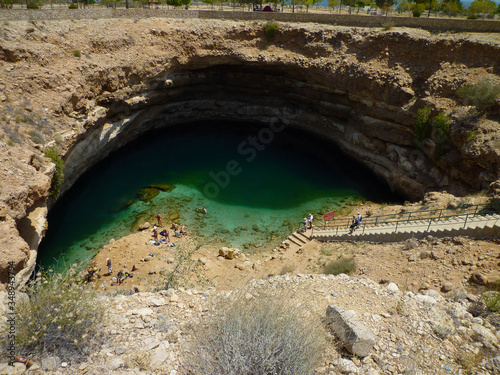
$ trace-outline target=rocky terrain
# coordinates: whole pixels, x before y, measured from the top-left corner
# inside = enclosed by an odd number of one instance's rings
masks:
[[[103,19],[71,21],[8,21],[2,27],[0,102],[0,144],[2,163],[0,170],[0,250],[16,263],[19,283],[26,279],[35,262],[38,243],[44,231],[49,182],[54,170],[41,151],[48,146],[57,146],[63,158],[66,178],[62,191],[70,187],[83,172],[114,150],[148,130],[164,126],[180,126],[187,121],[200,121],[218,118],[264,123],[279,123],[303,129],[324,137],[369,167],[395,189],[413,199],[421,199],[426,191],[444,189],[459,196],[483,189],[499,195],[499,146],[498,106],[491,109],[489,116],[475,116],[472,108],[462,105],[456,92],[459,87],[486,79],[499,82],[497,58],[499,51],[498,35],[478,34],[431,34],[426,31],[400,28],[386,30],[295,24],[280,24],[273,39],[266,39],[263,24],[233,21],[166,19]],[[445,153],[438,161],[434,156],[436,145],[433,139],[426,140],[423,149],[415,149],[412,129],[417,110],[427,105],[451,118],[450,138],[445,147]],[[6,282],[6,255],[1,256],[0,281]]]
[[[399,289],[396,284],[381,285],[366,278],[356,278],[343,275],[336,276],[299,274],[269,277],[251,281],[240,290],[248,299],[257,298],[264,292],[273,294],[276,298],[294,299],[307,306],[311,320],[325,317],[326,307],[332,305],[353,311],[357,322],[369,328],[375,337],[368,354],[360,356],[347,352],[337,340],[330,341],[317,374],[439,374],[454,373],[496,374],[500,368],[500,359],[498,355],[500,335],[498,314],[491,314],[484,318],[472,315],[467,311],[476,297],[468,294],[459,294],[453,299],[445,299],[433,288],[417,294]],[[184,365],[191,353],[186,352],[201,321],[217,319],[213,309],[217,300],[227,298],[230,293],[210,287],[199,289],[172,289],[158,293],[141,292],[130,295],[102,295],[109,305],[109,321],[101,332],[105,338],[101,347],[82,362],[76,363],[70,358],[51,357],[34,359],[29,374],[180,374],[186,373]],[[1,374],[17,374],[25,372],[25,365],[17,362],[15,368],[0,364]]]
[[[44,147],[57,146],[65,163],[65,191],[92,165],[147,130],[216,118],[269,123],[281,123],[319,134],[372,169],[392,187],[416,202],[414,206],[446,207],[452,199],[470,202],[500,198],[500,105],[493,107],[489,116],[478,116],[457,97],[456,88],[486,79],[499,83],[499,35],[437,34],[402,28],[386,30],[283,23],[271,40],[266,39],[263,24],[234,21],[163,19],[143,19],[7,22],[0,31],[0,283],[7,282],[7,263],[13,260],[18,285],[27,280],[35,264],[37,247],[47,226],[46,218],[53,165],[43,154]],[[482,284],[498,279],[500,248],[499,242],[464,238],[438,240],[431,238],[399,244],[313,244],[303,253],[281,251],[245,254],[231,260],[218,257],[218,247],[207,247],[192,256],[198,267],[174,290],[151,292],[164,282],[164,270],[174,265],[176,253],[169,248],[150,249],[147,245],[149,230],[111,241],[94,260],[101,268],[109,256],[116,268],[138,269],[119,289],[107,275],[94,284],[110,304],[110,322],[102,329],[107,338],[101,349],[79,364],[68,358],[38,358],[29,373],[183,373],[183,350],[192,339],[194,324],[212,315],[213,303],[238,287],[255,299],[261,287],[277,293],[284,288],[306,304],[315,317],[324,317],[329,303],[354,310],[357,319],[372,330],[377,340],[368,356],[357,357],[331,344],[317,373],[410,374],[464,373],[474,366],[481,375],[500,372],[498,315],[473,316],[467,311],[478,298],[470,293],[482,291],[468,281],[472,278]],[[443,157],[435,158],[436,143],[429,138],[421,150],[414,149],[413,126],[417,110],[427,105],[449,116],[452,124]],[[354,256],[358,268],[352,276],[322,276],[324,264],[341,256]],[[433,202],[425,192],[444,189],[460,197]],[[0,373],[22,373],[26,368],[19,362],[15,369],[0,365]]]

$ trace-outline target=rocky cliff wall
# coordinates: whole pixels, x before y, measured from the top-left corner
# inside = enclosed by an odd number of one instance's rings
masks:
[[[66,179],[63,191],[71,186],[83,172],[115,150],[148,130],[198,121],[219,119],[242,120],[264,125],[277,124],[304,129],[325,138],[369,167],[392,187],[412,199],[420,199],[427,190],[446,190],[459,195],[484,189],[499,178],[500,142],[497,105],[490,117],[474,117],[470,108],[459,105],[456,88],[485,79],[500,82],[498,37],[489,36],[481,41],[470,35],[432,35],[424,31],[408,29],[383,30],[298,24],[280,24],[274,37],[268,40],[261,24],[236,21],[159,19],[132,19],[13,22],[2,29],[0,55],[2,78],[0,85],[2,154],[21,153],[32,155],[21,164],[34,175],[24,174],[22,180],[9,181],[9,166],[16,157],[5,158],[1,191],[5,219],[0,223],[5,234],[3,260],[18,254],[18,269],[25,268],[30,250],[43,233],[43,219],[50,174],[48,160],[41,157],[42,148],[55,144],[64,156]],[[417,111],[425,105],[451,117],[451,130],[443,154],[437,159],[432,139],[416,148],[413,127]],[[28,163],[39,159],[39,170]],[[28,216],[34,224],[25,228]]]

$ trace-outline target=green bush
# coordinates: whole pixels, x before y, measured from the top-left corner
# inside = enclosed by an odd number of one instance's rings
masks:
[[[500,293],[495,291],[491,291],[483,293],[482,298],[483,301],[485,305],[489,311],[494,312],[500,311]]]
[[[40,9],[39,5],[35,2],[32,1],[28,3],[27,8],[28,9]]]
[[[470,15],[466,17],[468,18],[467,19],[471,20],[475,20],[479,18],[475,15]]]
[[[331,262],[324,267],[323,273],[326,274],[338,275],[339,274],[349,274],[354,271],[356,267],[355,262],[353,257],[348,258],[343,258],[336,261]]]
[[[89,284],[78,282],[75,276],[75,267],[61,274],[38,273],[36,278],[25,286],[23,298],[18,298],[15,304],[16,327],[15,336],[16,348],[22,356],[30,354],[41,355],[45,353],[62,356],[79,356],[84,354],[97,342],[99,324],[103,322],[105,317],[105,306]],[[2,338],[8,335],[2,334]]]
[[[446,144],[449,140],[450,124],[450,119],[445,113],[440,113],[436,116],[435,116],[432,122],[433,132],[433,138],[435,142],[436,146],[434,156],[434,160],[438,160],[442,157],[445,152]]]
[[[81,52],[78,50],[74,50],[73,53],[74,56],[79,58],[80,56],[81,58]]]
[[[414,11],[413,12],[413,17],[420,17],[421,15],[421,11],[416,10]]]
[[[417,140],[422,141],[430,137],[432,129],[431,120],[432,108],[429,107],[425,107],[417,111],[417,115],[414,126],[414,133]]]
[[[325,331],[320,322],[310,318],[304,306],[291,298],[266,296],[247,298],[242,294],[238,294],[232,302],[225,301],[218,306],[216,316],[210,319],[207,326],[194,330],[196,336],[186,354],[186,363],[191,373],[199,375],[290,375],[312,375],[324,352]]]
[[[78,5],[75,3],[71,3],[68,8],[71,9],[78,9]]]
[[[273,39],[278,29],[278,25],[276,22],[272,21],[268,21],[263,27],[266,38],[269,41]]]
[[[64,164],[62,159],[59,155],[59,150],[55,147],[50,147],[45,149],[44,153],[46,157],[50,158],[56,167],[52,179],[51,186],[49,191],[49,195],[54,199],[58,197],[60,193],[60,188],[64,180],[64,171],[63,173]]]
[[[449,139],[450,125],[450,120],[447,115],[443,113],[439,113],[439,114],[435,116],[432,123],[433,127],[433,139],[437,142],[444,142]]]
[[[464,100],[466,104],[475,106],[479,111],[485,111],[494,105],[495,101],[500,95],[500,84],[494,84],[491,80],[486,79],[481,81],[474,85],[470,85],[464,86],[458,89],[457,92]]]

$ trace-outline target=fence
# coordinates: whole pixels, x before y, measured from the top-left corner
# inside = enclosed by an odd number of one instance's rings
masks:
[[[344,26],[369,27],[381,27],[388,25],[395,27],[405,27],[420,28],[434,31],[475,32],[500,32],[500,21],[494,20],[475,20],[439,18],[392,16],[351,14],[301,13],[259,12],[206,10],[192,9],[187,10],[175,9],[145,9],[139,8],[123,9],[101,8],[89,8],[87,9],[42,9],[38,10],[22,9],[0,10],[0,20],[6,21],[23,20],[31,21],[35,20],[84,19],[119,18],[148,18],[152,17],[196,19],[245,20],[272,20],[283,22],[317,23]]]
[[[361,224],[357,230],[362,229],[362,235],[367,227],[374,227],[382,225],[395,225],[395,231],[396,233],[400,224],[406,224],[422,226],[422,222],[428,223],[427,230],[428,232],[432,225],[441,225],[438,223],[453,218],[465,217],[464,224],[464,229],[469,219],[481,216],[500,213],[500,202],[485,203],[487,204],[470,205],[453,208],[446,208],[431,210],[426,210],[374,216],[368,217],[363,219]],[[330,222],[324,222],[320,218],[312,229],[334,230],[337,236],[339,231],[350,227],[352,223],[352,219],[347,219],[345,224],[336,224],[334,221]]]

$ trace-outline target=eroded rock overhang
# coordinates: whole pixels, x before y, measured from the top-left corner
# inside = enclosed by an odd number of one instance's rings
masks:
[[[93,122],[89,129],[66,156],[67,187],[71,185],[83,171],[112,152],[149,130],[177,126],[187,123],[211,120],[227,120],[256,123],[263,127],[275,123],[303,130],[326,139],[349,155],[367,166],[388,183],[388,188],[396,190],[411,199],[420,199],[426,191],[445,189],[460,195],[469,190],[485,188],[491,181],[481,184],[480,179],[470,179],[467,173],[481,174],[481,168],[459,163],[455,170],[442,168],[433,161],[432,154],[416,148],[413,130],[415,111],[403,108],[414,105],[415,95],[411,88],[387,84],[383,86],[368,76],[353,78],[340,85],[327,74],[312,80],[308,69],[276,64],[249,63],[243,64],[224,64],[189,69],[177,68],[175,72],[169,72],[142,82],[124,95],[120,92],[102,97],[87,120]]]
[[[26,128],[21,146],[11,150],[4,144],[6,164],[22,163],[19,168],[9,167],[0,173],[3,182],[12,180],[11,189],[1,191],[0,223],[2,231],[2,254],[16,254],[16,271],[27,266],[28,253],[35,249],[46,225],[44,221],[51,170],[47,160],[40,162],[43,147],[57,143],[65,160],[66,181],[63,191],[69,188],[89,167],[150,129],[183,125],[188,122],[219,119],[251,122],[264,126],[274,123],[299,128],[323,137],[370,168],[393,188],[413,199],[419,199],[429,190],[445,190],[459,195],[487,188],[491,182],[500,179],[498,109],[495,117],[488,118],[489,125],[474,133],[474,117],[467,115],[470,108],[462,106],[456,93],[457,88],[484,79],[500,82],[499,43],[477,41],[454,35],[432,35],[421,30],[400,29],[388,30],[338,27],[315,24],[281,24],[272,40],[266,39],[262,24],[239,21],[148,19],[91,20],[10,24],[6,30],[0,55],[6,71],[1,84],[4,113],[9,113],[7,106],[29,109],[30,113],[43,113],[45,144],[37,149],[28,137],[30,129]],[[451,117],[450,146],[438,161],[434,156],[432,140],[420,148],[415,147],[413,127],[417,111],[426,105]],[[82,57],[75,57],[76,47]]]

